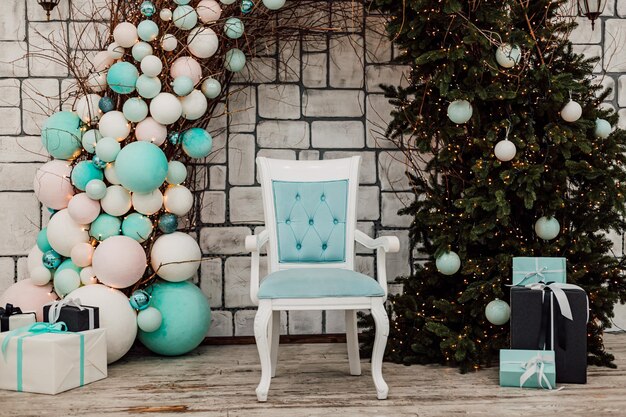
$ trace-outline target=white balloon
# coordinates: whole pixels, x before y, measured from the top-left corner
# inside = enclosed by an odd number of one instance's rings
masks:
[[[164,125],[168,125],[177,122],[182,113],[182,107],[181,103],[175,95],[168,93],[161,92],[150,102],[150,114],[156,121]]]
[[[208,58],[214,55],[219,46],[219,41],[218,37],[214,31],[207,27],[195,27],[189,34],[187,40],[189,51],[198,58]]]
[[[581,117],[582,113],[582,108],[580,104],[572,100],[570,100],[563,108],[561,111],[561,116],[565,121],[570,122],[575,122]]]
[[[145,42],[138,42],[133,46],[132,51],[132,56],[136,61],[141,62],[145,57],[153,54],[153,48],[149,43]]]
[[[99,51],[90,61],[94,71],[103,71],[110,67],[113,64],[114,60],[111,55],[108,51]]]
[[[193,205],[193,195],[189,189],[182,185],[174,185],[168,187],[165,192],[163,202],[164,200],[164,206],[167,211],[178,216],[183,216],[188,213]]]
[[[52,274],[49,269],[40,264],[29,271],[29,276],[32,283],[36,285],[41,286],[48,284],[52,278]]]
[[[186,76],[192,79],[195,85],[199,83],[202,77],[202,68],[198,62],[194,58],[187,56],[183,56],[176,59],[172,64],[170,68],[170,75],[174,80],[180,76]]]
[[[99,314],[100,328],[106,329],[107,353],[107,362],[111,363],[116,361],[125,355],[131,347],[135,339],[137,331],[136,314],[130,305],[126,296],[121,291],[99,284],[94,285],[86,285],[71,292],[67,297],[78,299],[85,305],[94,306],[99,308]]]
[[[97,143],[102,137],[98,129],[91,129],[83,133],[81,141],[83,147],[87,152],[92,154],[95,153],[95,147]]]
[[[81,283],[84,285],[90,285],[97,284],[97,281],[98,282],[92,267],[90,266],[89,266],[82,269],[79,274],[80,275]]]
[[[43,254],[43,252],[39,249],[37,245],[36,245],[29,251],[27,259],[27,269],[29,272],[39,266],[43,266],[42,260]]]
[[[79,97],[74,105],[73,109],[78,115],[84,123],[97,122],[101,116],[102,112],[99,108],[99,103],[101,96],[97,94],[88,94]]]
[[[178,282],[186,280],[192,277],[199,268],[202,256],[201,251],[195,239],[186,233],[178,232],[161,235],[155,242],[151,250],[151,265],[153,269],[161,278],[173,282]]]
[[[125,49],[119,44],[115,42],[112,43],[108,45],[107,51],[111,59],[116,60],[121,59],[125,53]]]
[[[125,48],[132,47],[138,40],[137,28],[132,23],[128,22],[122,22],[117,25],[114,29],[113,34],[114,39],[116,43]]]
[[[89,236],[88,229],[85,225],[81,225],[75,222],[71,217],[67,208],[57,212],[50,220],[47,227],[47,236],[51,247],[60,254],[66,257],[71,257],[71,250],[76,244],[89,241]]]
[[[74,264],[79,267],[86,267],[92,264],[91,263],[94,251],[94,247],[89,243],[84,242],[76,245],[72,248],[71,253],[71,259]]]
[[[182,106],[182,117],[188,120],[196,120],[200,118],[205,114],[208,105],[207,100],[204,94],[199,90],[194,90],[186,96],[179,98]]]
[[[161,46],[163,50],[168,51],[172,51],[176,49],[178,42],[175,36],[171,34],[165,34],[162,38],[161,42]]]
[[[506,162],[511,160],[515,157],[516,153],[516,148],[514,143],[508,140],[502,140],[497,143],[494,149],[494,153],[497,159],[501,161]]]
[[[86,87],[91,91],[96,92],[101,92],[105,90],[107,86],[106,76],[106,72],[94,72],[88,76],[85,82]]]
[[[163,204],[163,195],[158,188],[150,193],[132,193],[132,204],[135,210],[140,213],[146,215],[151,215],[159,211]]]
[[[115,165],[113,161],[112,163],[108,163],[104,171],[104,173],[106,180],[110,183],[114,185],[118,185],[122,183],[118,179],[115,169]]]
[[[157,77],[161,73],[163,66],[162,62],[157,56],[153,55],[147,55],[141,62],[140,66],[142,73],[150,77]]]
[[[121,216],[127,213],[130,209],[132,205],[130,192],[121,185],[113,185],[108,187],[105,196],[101,200],[102,210],[108,214],[114,216]]]
[[[220,18],[222,10],[218,2],[214,0],[201,0],[196,7],[196,11],[200,19],[204,23],[210,23],[216,21]]]
[[[151,117],[147,117],[136,125],[135,132],[135,136],[137,140],[146,141],[151,142],[158,146],[160,146],[164,143],[167,136],[167,128],[163,125],[159,123]]]
[[[172,18],[172,12],[170,9],[166,8],[165,8],[161,10],[159,14],[160,18],[164,21],[170,21]]]
[[[113,137],[119,142],[120,142],[127,138],[131,130],[131,126],[127,119],[126,119],[121,111],[111,111],[106,113],[100,118],[98,126],[100,133],[103,137]]]

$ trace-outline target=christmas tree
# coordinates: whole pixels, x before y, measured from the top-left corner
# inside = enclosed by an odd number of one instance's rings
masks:
[[[623,232],[626,133],[613,129],[618,116],[598,107],[610,91],[602,91],[591,71],[595,61],[574,53],[567,36],[575,24],[561,14],[567,0],[410,0],[405,2],[374,0],[371,7],[388,15],[387,34],[404,53],[399,60],[412,66],[407,87],[384,87],[395,109],[387,135],[406,155],[408,172],[416,199],[403,213],[414,217],[410,232],[414,253],[428,261],[415,263],[412,275],[403,279],[403,294],[391,298],[392,322],[387,358],[402,363],[443,363],[465,371],[494,363],[499,349],[508,347],[508,325],[494,325],[485,318],[486,305],[497,298],[507,301],[513,256],[554,256],[567,258],[567,281],[585,289],[589,296],[588,363],[612,367],[613,356],[603,349],[602,331],[610,325],[614,303],[626,300],[626,286],[622,276],[623,266],[615,256],[607,234]]]

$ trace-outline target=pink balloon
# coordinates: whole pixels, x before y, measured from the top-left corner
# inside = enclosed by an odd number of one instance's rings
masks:
[[[194,84],[198,84],[202,77],[202,69],[199,63],[192,57],[184,56],[185,57],[180,57],[174,61],[169,72],[174,79],[180,76],[187,76],[193,80]]]
[[[145,252],[142,246],[135,240],[126,236],[113,236],[106,239],[96,247],[92,261],[92,266],[94,273],[100,282],[108,286],[115,288],[126,288],[136,283],[142,276],[147,266],[147,260]]]
[[[22,311],[35,311],[37,316],[37,321],[43,321],[43,305],[58,299],[57,295],[53,290],[51,284],[40,286],[34,285],[29,278],[17,282],[10,286],[0,297],[0,305],[4,306],[8,303],[21,308]]]
[[[100,202],[97,200],[93,200],[88,197],[86,193],[80,193],[71,198],[68,205],[68,212],[73,221],[79,224],[88,224],[94,221],[100,213]]]
[[[59,210],[66,208],[70,199],[74,194],[74,190],[70,181],[71,167],[70,162],[63,160],[53,160],[42,165],[36,173],[33,185],[35,194],[39,201],[48,208]]]
[[[89,243],[82,242],[75,245],[71,250],[71,259],[74,264],[80,267],[86,267],[91,265],[93,255],[94,251],[94,247]]]
[[[136,125],[135,131],[135,135],[138,140],[151,142],[160,147],[164,142],[166,138],[167,134],[167,128],[163,125],[159,123],[151,117],[147,117]]]

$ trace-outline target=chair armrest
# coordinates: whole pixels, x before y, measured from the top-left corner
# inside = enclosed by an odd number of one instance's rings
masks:
[[[395,236],[382,236],[375,239],[372,238],[363,232],[359,230],[355,230],[355,240],[360,243],[364,246],[369,249],[377,249],[382,248],[386,252],[393,253],[398,252],[400,248],[400,244],[399,239]]]
[[[262,247],[268,242],[269,234],[267,229],[256,235],[245,236],[245,248],[252,253],[251,262],[250,292],[250,298],[254,305],[258,305],[259,301],[257,296],[260,283],[259,274],[260,276],[260,258],[259,254]]]
[[[262,232],[256,235],[252,235],[246,236],[245,241],[245,249],[249,252],[260,252],[261,248],[268,242],[269,235],[267,230],[263,230]]]

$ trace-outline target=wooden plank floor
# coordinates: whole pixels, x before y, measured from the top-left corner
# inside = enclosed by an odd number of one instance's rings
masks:
[[[332,417],[372,416],[385,417],[408,416],[515,416],[536,417],[560,414],[564,416],[626,416],[626,335],[606,335],[606,345],[617,357],[618,369],[590,367],[588,385],[565,385],[562,391],[525,390],[499,387],[496,368],[463,375],[452,369],[435,366],[405,366],[385,363],[383,371],[390,388],[389,400],[377,401],[367,362],[363,362],[363,377],[348,376],[348,363],[344,344],[295,344],[281,346],[277,376],[272,382],[267,404],[257,403],[254,392],[260,373],[255,346],[203,346],[188,356],[176,358],[163,358],[136,351],[109,368],[109,378],[56,396],[0,391],[0,415],[17,417],[36,416],[178,416],[187,414],[206,417],[295,417],[299,416]]]

